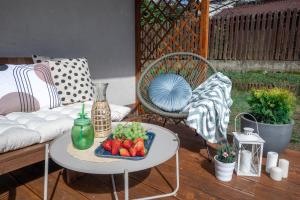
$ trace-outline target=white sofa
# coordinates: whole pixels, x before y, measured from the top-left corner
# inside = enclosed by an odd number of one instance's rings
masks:
[[[74,120],[78,115],[81,109],[81,103],[75,103],[50,109],[48,108],[42,108],[35,112],[13,112],[0,116],[0,175],[44,160],[45,150],[45,144],[62,134],[70,132]],[[113,121],[121,121],[129,112],[134,112],[135,108],[123,106],[110,105]],[[26,57],[20,57],[16,58],[10,57],[12,58],[0,58],[0,65],[6,65],[7,63],[16,64],[32,64],[33,62],[32,58]],[[86,113],[90,114],[92,103],[91,101],[85,101]]]
[[[73,124],[74,119],[78,117],[78,113],[80,113],[81,109],[82,103],[75,103],[70,105],[62,106],[52,109],[42,109],[38,111],[34,112],[27,113],[23,112],[15,112],[8,114],[5,116],[0,116],[0,153],[2,153],[26,147],[34,144],[47,142],[65,133],[70,132]],[[111,111],[112,121],[121,121],[132,110],[128,107],[110,104]],[[91,114],[92,101],[85,102],[85,107],[86,113]]]

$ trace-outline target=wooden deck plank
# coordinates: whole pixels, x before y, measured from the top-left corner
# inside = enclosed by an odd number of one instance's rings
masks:
[[[3,200],[10,200],[12,199],[17,200],[21,200],[28,199],[33,200],[40,199],[39,197],[24,185],[23,184],[19,184],[11,175],[7,174],[0,176],[0,199]]]
[[[231,182],[225,183],[217,180],[214,174],[214,165],[206,160],[206,152],[203,148],[201,137],[194,136],[194,132],[182,125],[169,125],[166,127],[178,133],[181,141],[181,146],[179,154],[180,162],[180,188],[176,197],[165,198],[168,199],[177,199],[181,200],[198,199],[299,199],[300,193],[300,152],[288,150],[279,157],[290,160],[290,166],[289,177],[280,182],[272,181],[270,177],[264,172],[266,166],[262,166],[263,173],[261,177],[238,177],[234,174]],[[61,168],[50,161],[49,188],[49,196],[53,199],[102,199],[113,200],[110,176],[106,175],[84,175],[70,185],[66,184],[66,179]],[[134,173],[130,173],[129,177],[130,191],[130,198],[136,198],[170,192],[175,188],[175,158],[172,159],[152,169]],[[17,170],[9,174],[0,176],[0,199],[9,199],[8,194],[15,195],[16,199],[41,199],[43,192],[43,162],[31,166]],[[119,174],[116,179],[118,195],[121,200],[124,197],[123,186],[123,177]]]
[[[49,199],[62,199],[62,197],[65,199],[87,199],[77,191],[72,189],[73,188],[65,187],[65,182],[61,179],[62,175],[62,171],[59,166],[53,164],[49,166],[51,170],[49,173],[48,180],[48,195]],[[44,171],[43,162],[30,166],[21,169],[11,173],[14,178],[21,184],[23,184],[42,198],[43,194],[43,185],[44,177],[43,179]]]
[[[159,190],[163,192],[164,193],[168,193],[173,191],[175,187],[176,183],[175,172],[175,164],[174,166],[175,161],[173,158],[170,162],[172,167],[171,167],[170,171],[165,172],[162,165],[156,167],[151,169],[149,174],[147,178],[145,180],[144,177],[144,172],[137,172],[132,174],[131,177],[139,181],[143,181],[142,183],[148,186]],[[181,178],[182,174],[180,171],[180,185],[179,190],[176,197],[180,199],[217,199],[213,196],[208,194],[203,192],[203,191],[192,188],[190,188]]]
[[[129,193],[129,199],[140,198],[148,196],[151,196],[160,194],[164,194],[164,192],[159,189],[151,187],[148,185],[144,184],[144,181],[142,181],[134,179],[130,174],[129,184],[130,188]],[[124,192],[123,190],[124,186],[123,181],[123,177],[124,176],[120,175],[118,176],[117,176],[116,180],[118,184],[117,188],[118,187],[120,191],[119,194],[121,199],[124,199]],[[183,200],[183,199],[176,197],[169,197],[165,199],[176,200],[176,199]]]

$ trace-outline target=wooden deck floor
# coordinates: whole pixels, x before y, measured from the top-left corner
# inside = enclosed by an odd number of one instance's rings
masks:
[[[219,182],[215,179],[213,164],[208,162],[205,158],[206,154],[204,149],[199,153],[202,142],[200,138],[195,136],[192,131],[182,126],[168,125],[169,128],[177,132],[181,140],[180,157],[180,188],[177,196],[168,199],[181,199],[183,200],[194,199],[267,199],[271,200],[278,199],[300,199],[300,152],[288,150],[281,156],[290,160],[290,171],[288,179],[278,182],[272,181],[264,172],[260,178],[240,177],[234,176],[232,181],[228,183]],[[51,162],[49,180],[49,193],[50,199],[93,199],[108,200],[113,199],[111,185],[110,177],[101,175],[85,175],[70,185],[66,185],[63,169]],[[33,200],[42,198],[43,190],[43,163],[40,163],[0,176],[0,199],[28,199]],[[172,191],[175,184],[175,158],[157,167],[152,169],[130,174],[130,198],[134,198]],[[123,180],[121,176],[117,176],[117,188],[120,199],[124,198],[123,187]]]

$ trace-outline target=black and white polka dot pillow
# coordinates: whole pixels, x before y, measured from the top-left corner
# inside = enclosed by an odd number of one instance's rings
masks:
[[[92,100],[93,96],[93,86],[88,66],[88,62],[86,58],[63,59],[59,59],[55,59],[47,60],[40,59],[41,62],[45,62],[49,65],[54,83],[58,91],[62,104],[68,104],[78,102],[82,102]]]
[[[36,63],[40,63],[51,60],[54,61],[58,61],[63,59],[67,59],[65,58],[55,58],[44,56],[36,55],[32,55],[33,62]]]

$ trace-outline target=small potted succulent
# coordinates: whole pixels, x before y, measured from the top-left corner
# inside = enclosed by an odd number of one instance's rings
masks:
[[[232,148],[231,145],[227,144],[220,146],[217,151],[217,155],[214,157],[215,169],[215,174],[218,180],[226,182],[231,181],[233,172],[235,165],[235,153]]]
[[[241,117],[241,129],[243,130],[244,127],[250,127],[254,129],[257,134],[257,126],[260,135],[266,142],[264,146],[264,155],[265,157],[268,151],[274,151],[279,153],[283,151],[288,145],[290,141],[292,133],[294,122],[292,118],[296,103],[296,98],[294,94],[289,91],[285,89],[274,88],[272,89],[260,89],[252,90],[250,94],[250,98],[248,99],[248,103],[250,107],[250,113],[256,118],[258,122],[257,124],[251,116],[246,114]]]

